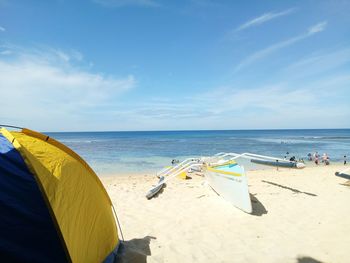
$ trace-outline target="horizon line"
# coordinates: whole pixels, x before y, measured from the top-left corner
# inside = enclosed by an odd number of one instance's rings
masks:
[[[296,130],[294,131],[303,130],[350,130],[350,126],[349,128],[288,128],[282,129],[284,128],[266,129],[262,128],[252,129],[198,129],[192,130],[188,129],[184,130],[118,130],[90,131],[45,131],[41,133],[89,133],[94,132],[98,133],[115,132],[200,132],[221,131],[287,131]]]

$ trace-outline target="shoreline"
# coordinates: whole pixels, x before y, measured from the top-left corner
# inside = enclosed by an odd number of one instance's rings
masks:
[[[145,172],[132,172],[110,173],[99,173],[97,174],[99,178],[105,178],[116,177],[120,178],[125,177],[141,177],[145,176],[150,177],[156,177],[156,173],[160,171],[159,170],[155,170],[150,172],[149,171]],[[346,165],[343,164],[343,162],[331,162],[330,165],[325,165],[321,163],[317,166],[314,162],[310,162],[309,161],[305,162],[306,167],[302,169],[312,168],[323,167],[336,167],[340,170],[346,169],[346,167],[350,167],[350,162]],[[277,168],[272,166],[259,166],[261,167],[251,168],[246,170],[246,173],[249,174],[249,172],[255,171],[276,170],[277,170]],[[282,170],[286,169],[290,169],[288,168],[278,168]]]

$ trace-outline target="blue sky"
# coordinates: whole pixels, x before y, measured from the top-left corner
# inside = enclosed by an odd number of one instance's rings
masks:
[[[350,1],[219,1],[203,0],[171,1],[149,0],[98,0],[70,1],[66,0],[36,1],[0,0],[0,62],[1,122],[46,131],[125,130],[247,129],[322,128],[350,128]]]

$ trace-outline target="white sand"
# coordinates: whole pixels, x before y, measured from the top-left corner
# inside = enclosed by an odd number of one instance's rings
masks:
[[[122,228],[125,240],[122,256],[125,262],[294,262],[350,262],[350,185],[349,180],[335,176],[335,171],[342,170],[343,166],[330,165],[332,166],[308,167],[302,170],[276,169],[247,172],[253,203],[253,215],[245,213],[229,204],[214,192],[205,182],[204,178],[195,176],[190,180],[175,179],[169,182],[163,192],[156,198],[148,201],[144,196],[151,186],[158,181],[152,176],[102,177],[103,182],[116,208]]]

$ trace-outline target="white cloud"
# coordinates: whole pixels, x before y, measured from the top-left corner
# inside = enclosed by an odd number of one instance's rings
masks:
[[[46,46],[38,46],[35,48],[30,49],[15,45],[7,43],[3,44],[0,44],[0,52],[7,54],[5,55],[12,54],[18,59],[21,59],[25,61],[36,61],[41,62],[46,61],[49,63],[65,64],[69,65],[70,63],[77,62],[81,62],[84,57],[80,52],[73,49],[65,51],[59,49]]]
[[[306,76],[309,76],[317,74],[325,74],[325,73],[341,67],[345,65],[350,63],[350,47],[345,47],[347,48],[330,49],[315,53],[301,59],[285,67],[281,72],[288,76],[294,76],[294,78],[302,78]]]
[[[258,51],[252,54],[243,60],[236,66],[235,71],[237,71],[267,56],[276,51],[289,46],[295,43],[312,36],[317,33],[322,32],[327,24],[326,20],[325,22],[319,23],[309,28],[307,32],[305,33],[289,39],[279,42],[268,47]]]
[[[94,2],[103,6],[108,7],[114,7],[133,6],[137,6],[152,7],[156,7],[160,5],[155,1],[153,0],[91,0]]]
[[[113,130],[129,130],[133,129],[142,130],[220,129],[295,128],[320,128],[349,127],[350,111],[347,100],[342,98],[346,98],[350,81],[350,75],[344,75],[325,76],[313,81],[294,82],[289,78],[285,78],[285,82],[262,85],[254,85],[254,88],[250,88],[245,85],[236,85],[214,88],[187,98],[182,96],[153,100],[136,101],[116,108],[111,117],[108,128]]]
[[[272,12],[266,13],[258,17],[254,18],[239,26],[236,30],[236,31],[240,31],[246,29],[250,27],[259,25],[274,19],[279,17],[287,15],[291,13],[296,9],[292,8],[280,12],[274,13]]]
[[[276,82],[260,85],[254,82],[250,84],[244,82],[240,84],[217,87],[186,98],[182,95],[151,100],[136,101],[116,109],[111,119],[116,118],[124,125],[119,126],[116,121],[109,129],[163,130],[200,129],[254,129],[261,128],[265,129],[280,128],[348,128],[350,124],[350,108],[348,104],[348,88],[350,84],[350,74],[338,73],[336,74],[321,74],[313,79],[306,78],[298,81],[290,74],[283,77],[283,82]]]
[[[2,109],[0,113],[0,119],[11,119],[11,123],[17,125],[30,127],[43,130],[63,130],[84,129],[85,122],[91,121],[87,113],[96,109],[106,103],[117,103],[117,99],[119,95],[135,86],[135,80],[133,76],[129,76],[118,78],[99,73],[93,73],[83,70],[70,61],[71,56],[62,51],[58,52],[54,52],[51,50],[34,50],[26,51],[22,50],[12,50],[14,56],[7,56],[3,60],[0,56],[0,91],[2,99]],[[109,114],[107,110],[100,114]]]
[[[0,26],[0,32],[5,32],[6,30],[4,27]]]
[[[311,35],[319,32],[322,32],[324,30],[328,23],[327,21],[323,21],[323,22],[317,24],[309,28],[308,32],[310,36]]]

